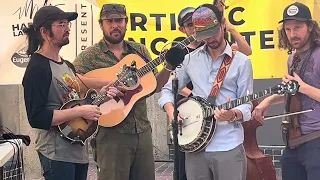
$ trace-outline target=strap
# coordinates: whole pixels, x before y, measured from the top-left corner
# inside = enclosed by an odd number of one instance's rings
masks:
[[[218,73],[214,82],[214,84],[211,90],[210,96],[212,96],[216,97],[219,91],[225,77],[231,64],[234,57],[236,53],[236,51],[232,51],[232,57],[225,55],[223,62],[222,62]]]
[[[147,63],[149,63],[151,61],[138,50],[134,47],[128,42],[124,41],[128,48],[129,46],[130,50],[135,52]]]
[[[302,63],[302,65],[298,72],[296,73],[301,77],[299,78],[303,79],[303,76],[306,69],[307,64],[315,48],[316,47],[311,47],[307,53],[305,57],[306,57]],[[299,64],[301,60],[297,59],[297,58],[301,58],[295,55],[291,66],[292,67],[290,73],[290,75],[293,75],[293,73],[299,65]],[[286,96],[286,104],[285,106],[286,112],[290,112],[291,96],[292,95],[288,94]]]
[[[309,141],[320,137],[320,131],[317,131],[304,135],[298,137],[293,139],[289,139],[288,142],[289,147],[294,146],[296,146],[304,143]]]

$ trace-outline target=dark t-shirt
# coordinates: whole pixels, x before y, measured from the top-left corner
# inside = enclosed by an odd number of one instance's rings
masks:
[[[183,50],[186,56],[188,53],[189,52],[190,53],[196,49],[204,45],[204,43],[201,43],[198,47],[194,49],[192,48],[187,47],[188,49],[190,51],[187,51],[187,49],[183,49]],[[192,91],[193,87],[193,85],[191,81],[185,86]],[[178,94],[178,98],[177,99],[178,101],[186,97],[182,96],[184,95]]]
[[[59,133],[51,126],[54,110],[59,110],[62,105],[66,102],[73,99],[79,99],[79,94],[80,88],[75,77],[74,68],[70,62],[64,60],[61,62],[54,61],[40,54],[36,53],[32,55],[24,75],[22,84],[24,88],[24,96],[27,115],[30,124],[36,131],[35,147],[38,152],[50,159],[59,161],[77,163],[89,163],[87,147],[79,144],[72,144],[59,136]]]

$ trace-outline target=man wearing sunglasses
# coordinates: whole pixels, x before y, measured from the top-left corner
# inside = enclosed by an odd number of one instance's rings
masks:
[[[96,136],[96,146],[94,150],[98,167],[98,179],[119,180],[140,180],[144,179],[149,180],[155,179],[153,150],[151,130],[150,122],[147,117],[147,112],[146,99],[145,98],[136,102],[128,116],[119,124],[113,127],[100,127],[99,131]],[[124,40],[127,27],[128,19],[125,6],[121,4],[106,4],[101,8],[99,23],[104,37],[97,43],[81,52],[73,63],[79,73],[84,74],[95,69],[110,67],[115,65],[128,54],[136,54],[146,61],[150,61],[151,57],[146,47],[139,43]],[[159,73],[156,80],[167,81],[169,72],[165,73]],[[168,72],[169,65],[163,70]]]

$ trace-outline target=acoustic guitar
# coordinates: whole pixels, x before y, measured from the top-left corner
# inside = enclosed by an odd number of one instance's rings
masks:
[[[139,56],[135,54],[130,54],[126,56],[117,64],[111,67],[107,68],[103,68],[94,70],[84,74],[85,77],[98,78],[103,78],[109,81],[114,82],[111,86],[119,86],[117,73],[120,69],[122,73],[130,74],[120,82],[123,84],[126,91],[123,97],[117,97],[104,103],[100,105],[100,110],[102,114],[99,119],[98,122],[99,125],[105,127],[111,127],[116,125],[120,123],[124,120],[131,110],[134,104],[140,99],[152,93],[156,89],[157,85],[156,77],[152,72],[152,70],[165,61],[165,54],[163,53],[157,58],[147,63]],[[188,45],[196,40],[198,40],[195,35],[191,35],[175,45],[183,49]],[[203,34],[201,37],[204,38]],[[130,66],[126,65],[130,64]]]

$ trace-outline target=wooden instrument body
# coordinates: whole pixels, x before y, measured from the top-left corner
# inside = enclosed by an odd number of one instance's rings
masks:
[[[98,129],[98,123],[95,121],[89,120],[79,117],[80,118],[75,118],[59,125],[57,127],[61,137],[68,140],[72,143],[79,143],[82,145],[84,145],[87,139],[95,135]],[[86,92],[85,97],[77,100],[72,100],[65,103],[60,109],[61,110],[65,109],[69,109],[77,106],[88,105],[92,103],[98,94],[96,90],[91,89]]]
[[[290,145],[288,141],[291,139],[294,139],[301,136],[302,135],[300,125],[300,120],[299,122],[300,117],[299,113],[298,115],[287,116],[283,122],[282,123],[282,134],[283,140],[286,145],[289,149],[293,149],[299,147],[299,145]],[[301,109],[301,104],[300,97],[297,93],[296,95],[290,97],[291,98],[289,108],[289,112],[299,112]],[[285,97],[288,98],[290,98],[289,97]]]
[[[242,123],[244,130],[244,143],[243,143],[246,154],[247,160],[247,176],[246,180],[276,180],[276,172],[273,164],[272,159],[269,155],[264,155],[260,150],[258,146],[256,135],[256,130],[261,124],[255,119],[250,119],[252,120],[248,121]],[[253,101],[253,103],[254,107],[258,105],[258,101]]]
[[[100,105],[100,109],[102,114],[98,121],[98,125],[105,127],[111,127],[116,125],[122,122],[127,116],[136,102],[140,99],[152,93],[156,89],[157,85],[157,81],[155,76],[151,71],[143,76],[138,78],[137,84],[129,86],[125,84],[126,91],[123,97],[120,97],[120,100],[113,99]],[[135,61],[137,70],[146,64],[146,63],[141,57],[135,54],[129,54],[123,58],[120,62],[113,66],[108,68],[103,68],[94,70],[84,74],[85,77],[98,78],[102,78],[108,81],[113,82],[118,81],[117,73],[119,73],[124,65],[130,66],[134,60]]]

